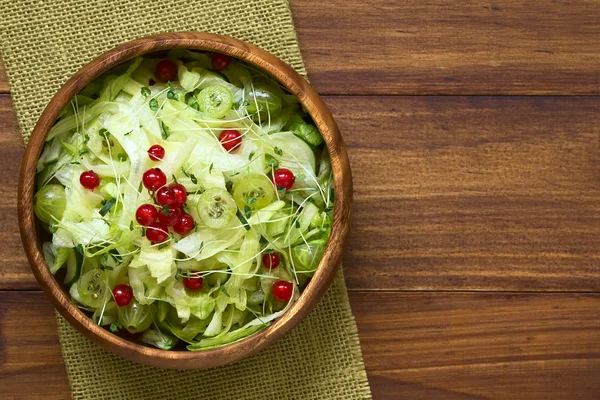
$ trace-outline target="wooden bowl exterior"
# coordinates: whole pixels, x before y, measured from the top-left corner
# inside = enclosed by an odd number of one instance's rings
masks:
[[[341,261],[342,253],[350,227],[352,192],[351,172],[345,146],[338,128],[329,110],[309,83],[289,66],[274,56],[252,45],[229,37],[197,32],[182,32],[156,35],[129,42],[111,50],[84,66],[60,89],[47,106],[35,127],[27,147],[20,172],[18,206],[20,231],[25,251],[35,276],[44,291],[59,312],[79,331],[105,348],[127,359],[156,367],[184,369],[198,369],[218,366],[238,361],[257,352],[276,341],[301,321],[316,305],[331,283]],[[69,296],[49,271],[41,252],[41,242],[36,232],[33,208],[33,198],[35,191],[36,164],[44,144],[45,138],[61,111],[75,95],[100,74],[136,56],[173,48],[182,48],[213,51],[229,55],[256,66],[270,74],[299,99],[309,112],[323,136],[330,153],[335,187],[334,217],[331,236],[318,270],[298,300],[285,314],[264,330],[238,342],[219,348],[197,352],[160,350],[131,342],[117,336],[96,324],[72,303]]]

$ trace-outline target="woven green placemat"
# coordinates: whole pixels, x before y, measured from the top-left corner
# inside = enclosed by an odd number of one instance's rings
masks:
[[[106,50],[126,41],[156,33],[172,31],[203,31],[229,35],[252,43],[278,56],[305,75],[304,65],[300,53],[288,3],[284,0],[194,1],[173,0],[164,2],[127,0],[121,2],[92,0],[20,1],[0,0],[0,45],[8,76],[14,105],[25,142],[44,107],[59,87],[81,66]],[[350,308],[343,276],[340,271],[331,288],[315,310],[293,331],[274,345],[255,356],[233,365],[201,371],[176,371],[146,367],[122,359],[100,348],[77,332],[62,317],[58,318],[60,340],[74,399],[279,399],[371,399],[361,354],[356,327]]]

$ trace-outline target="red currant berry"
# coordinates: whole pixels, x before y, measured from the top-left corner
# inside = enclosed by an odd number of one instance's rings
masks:
[[[100,178],[99,178],[98,174],[93,171],[86,171],[81,173],[80,178],[80,182],[83,187],[87,189],[92,191],[99,186],[100,182]]]
[[[145,226],[150,226],[155,223],[158,217],[158,212],[155,206],[150,204],[142,204],[136,211],[136,220],[140,225]]]
[[[120,284],[114,287],[112,292],[114,299],[116,303],[119,307],[127,306],[131,301],[133,297],[133,293],[132,288],[128,285],[124,284]]]
[[[214,53],[211,59],[211,63],[213,68],[217,71],[221,71],[227,68],[229,65],[231,61],[231,57],[230,56],[219,53]]]
[[[168,232],[168,227],[165,225],[160,223],[156,223],[146,228],[146,238],[155,244],[164,242],[169,237]]]
[[[201,289],[203,285],[203,278],[201,277],[188,277],[190,278],[185,278],[183,279],[183,283],[186,288],[187,289],[191,291],[197,291]]]
[[[272,287],[272,292],[275,299],[282,302],[289,301],[293,294],[293,284],[290,282],[279,280],[274,283]]]
[[[153,161],[158,161],[163,159],[165,155],[165,150],[161,145],[155,144],[156,145],[152,145],[148,150],[148,152],[149,158]]]
[[[173,81],[177,80],[177,65],[173,61],[169,60],[163,60],[156,64],[155,75],[160,81],[164,82]]]
[[[164,206],[170,206],[174,205],[176,201],[176,197],[174,192],[168,187],[166,186],[162,186],[156,193],[156,201],[159,205]]]
[[[181,216],[181,210],[177,208],[168,208],[168,212],[166,215],[163,209],[158,212],[158,221],[162,224],[166,225],[167,226],[172,226],[176,224],[179,220]]]
[[[182,214],[177,223],[173,225],[173,230],[177,233],[181,235],[186,235],[194,229],[195,223],[193,217],[189,214],[185,213]]]
[[[294,174],[290,170],[283,168],[281,168],[276,170],[273,174],[273,180],[276,185],[278,189],[281,188],[285,188],[286,190],[290,190],[294,184],[295,180]]]
[[[178,207],[183,207],[187,200],[187,192],[184,186],[180,184],[174,183],[170,185],[169,186],[170,190],[174,193],[175,199],[175,200],[174,204]]]
[[[270,253],[268,253],[264,254],[262,258],[262,262],[265,267],[266,268],[271,270],[276,268],[279,266],[280,262],[280,257],[278,253],[274,252]]]
[[[148,190],[155,191],[157,190],[166,184],[166,176],[163,171],[159,168],[151,168],[144,173],[142,178],[143,184]]]
[[[225,150],[229,152],[234,149],[241,144],[242,140],[241,136],[237,130],[223,130],[219,136],[219,141],[221,142],[222,146]]]

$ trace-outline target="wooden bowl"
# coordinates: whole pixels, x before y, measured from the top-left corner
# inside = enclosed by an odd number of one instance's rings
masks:
[[[255,353],[276,341],[295,326],[314,308],[333,280],[340,261],[350,226],[352,191],[351,173],[346,151],[340,132],[329,110],[309,83],[289,66],[274,56],[250,44],[227,37],[204,33],[186,32],[155,35],[130,42],[110,50],[83,67],[61,88],[46,107],[35,127],[27,147],[20,174],[18,207],[21,238],[34,275],[46,294],[59,312],[79,331],[105,348],[127,359],[156,367],[186,369],[197,369],[217,366],[235,362]],[[174,48],[214,51],[232,56],[255,66],[270,74],[299,99],[306,108],[321,132],[330,153],[334,180],[335,195],[333,224],[330,239],[318,269],[298,300],[286,313],[265,329],[241,341],[215,349],[197,352],[181,351],[165,351],[131,342],[113,334],[95,323],[71,302],[68,292],[57,281],[49,271],[41,252],[42,242],[36,231],[33,208],[35,189],[36,164],[44,144],[45,138],[61,111],[75,95],[100,74],[128,60],[144,54]]]

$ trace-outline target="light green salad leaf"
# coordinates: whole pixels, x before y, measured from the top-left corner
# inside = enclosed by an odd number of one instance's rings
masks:
[[[191,352],[230,344],[258,332],[287,311],[317,269],[325,251],[333,220],[333,181],[329,155],[319,131],[294,96],[286,92],[276,81],[235,59],[218,72],[212,68],[211,53],[178,49],[170,51],[165,59],[139,57],[93,80],[62,112],[49,134],[37,165],[37,191],[35,195],[35,214],[52,238],[43,245],[43,255],[52,274],[63,275],[72,300],[97,323],[116,333],[141,333],[139,341],[164,350],[181,348],[183,342]],[[273,177],[278,169],[289,170],[292,180],[283,184]],[[160,157],[148,152],[151,147],[161,149]]]

